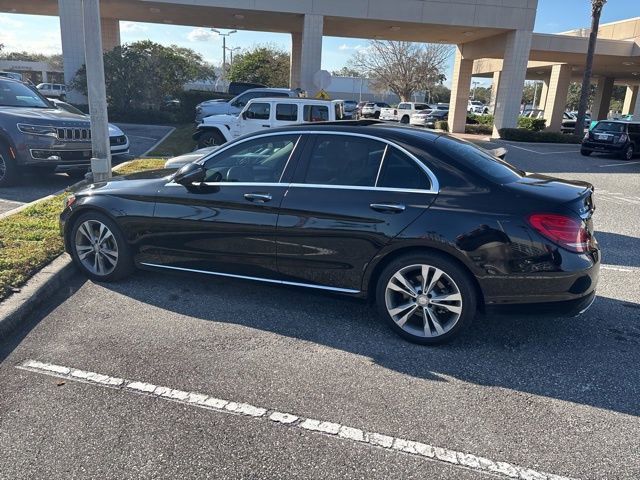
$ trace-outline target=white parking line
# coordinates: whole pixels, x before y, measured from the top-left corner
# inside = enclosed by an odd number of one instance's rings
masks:
[[[539,151],[526,148],[517,145],[511,144],[507,144],[511,147],[526,151],[532,153],[540,155],[551,155],[569,153],[578,153],[578,150],[572,150],[574,149],[552,152],[541,152]]]
[[[622,266],[617,266],[606,264],[601,264],[601,269],[606,270],[617,271],[621,272],[634,273],[640,273],[640,267]]]
[[[599,168],[603,168],[621,166],[632,165],[636,164],[640,164],[640,161],[632,161],[634,162],[626,161],[628,162],[616,163],[610,164],[598,165]]]
[[[399,452],[498,477],[525,480],[571,480],[570,478],[541,472],[509,463],[491,460],[483,457],[418,442],[367,431],[327,421],[305,418],[292,414],[255,406],[244,403],[215,398],[206,394],[177,390],[144,382],[130,380],[48,363],[31,360],[27,360],[16,368],[66,379],[119,390],[124,392],[142,394],[161,399],[182,403],[193,407],[211,410],[222,413],[241,415],[249,418],[262,419],[290,428],[297,428],[328,435],[348,441],[362,443],[392,451]]]

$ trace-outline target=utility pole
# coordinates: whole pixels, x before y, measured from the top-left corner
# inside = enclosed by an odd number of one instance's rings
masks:
[[[472,82],[473,88],[473,94],[472,99],[475,100],[475,95],[477,86],[481,82],[475,81]]]
[[[223,38],[223,53],[222,74],[226,81],[226,49],[227,51],[226,42],[226,38],[230,36],[231,34],[236,33],[237,33],[237,30],[231,30],[226,33],[221,32],[220,30],[213,28],[210,30],[216,33]]]
[[[105,81],[100,19],[99,0],[82,0],[82,10],[84,29],[85,59],[86,71],[92,147],[91,170],[94,182],[107,181],[111,176],[111,157],[109,136]]]

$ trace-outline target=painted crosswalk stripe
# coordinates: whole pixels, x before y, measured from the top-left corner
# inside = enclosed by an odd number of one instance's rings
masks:
[[[269,421],[290,428],[298,428],[348,441],[361,443],[391,451],[400,452],[449,465],[499,477],[523,480],[573,480],[568,477],[542,472],[506,462],[496,461],[469,453],[461,452],[420,442],[368,431],[328,421],[301,417],[294,414],[251,405],[246,403],[221,399],[202,393],[179,390],[142,381],[110,376],[90,371],[33,360],[28,360],[16,367],[20,369],[118,390],[123,392],[140,394],[184,404],[213,411]]]

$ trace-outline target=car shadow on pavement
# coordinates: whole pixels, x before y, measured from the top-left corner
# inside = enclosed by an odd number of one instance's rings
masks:
[[[476,384],[504,388],[634,415],[640,415],[640,371],[637,367],[640,359],[640,304],[599,296],[591,309],[580,317],[568,319],[541,317],[532,312],[527,315],[479,315],[469,329],[455,341],[444,346],[428,347],[411,344],[398,337],[376,317],[374,307],[362,301],[294,287],[277,287],[230,279],[207,279],[140,272],[126,282],[104,286],[120,294],[169,311],[207,321],[230,323],[322,345],[367,357],[384,368],[406,375],[428,380],[446,382],[449,377]],[[213,324],[211,330],[214,336],[216,328]]]
[[[602,263],[622,266],[635,267],[640,267],[640,257],[637,252],[640,252],[640,238],[636,237],[607,232],[596,231],[595,236],[599,243],[603,253],[602,259]]]

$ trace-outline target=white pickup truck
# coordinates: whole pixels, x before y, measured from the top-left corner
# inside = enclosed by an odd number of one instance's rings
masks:
[[[380,120],[398,121],[404,124],[408,124],[412,114],[416,113],[420,111],[430,109],[429,105],[425,103],[407,102],[400,102],[396,108],[391,107],[387,108],[382,108],[380,115]]]
[[[204,118],[198,125],[192,138],[198,142],[198,148],[220,145],[240,136],[257,131],[289,125],[311,122],[343,120],[344,116],[344,109],[342,101],[338,100],[329,101],[303,98],[260,98],[250,100],[238,116],[230,115],[215,115]]]

